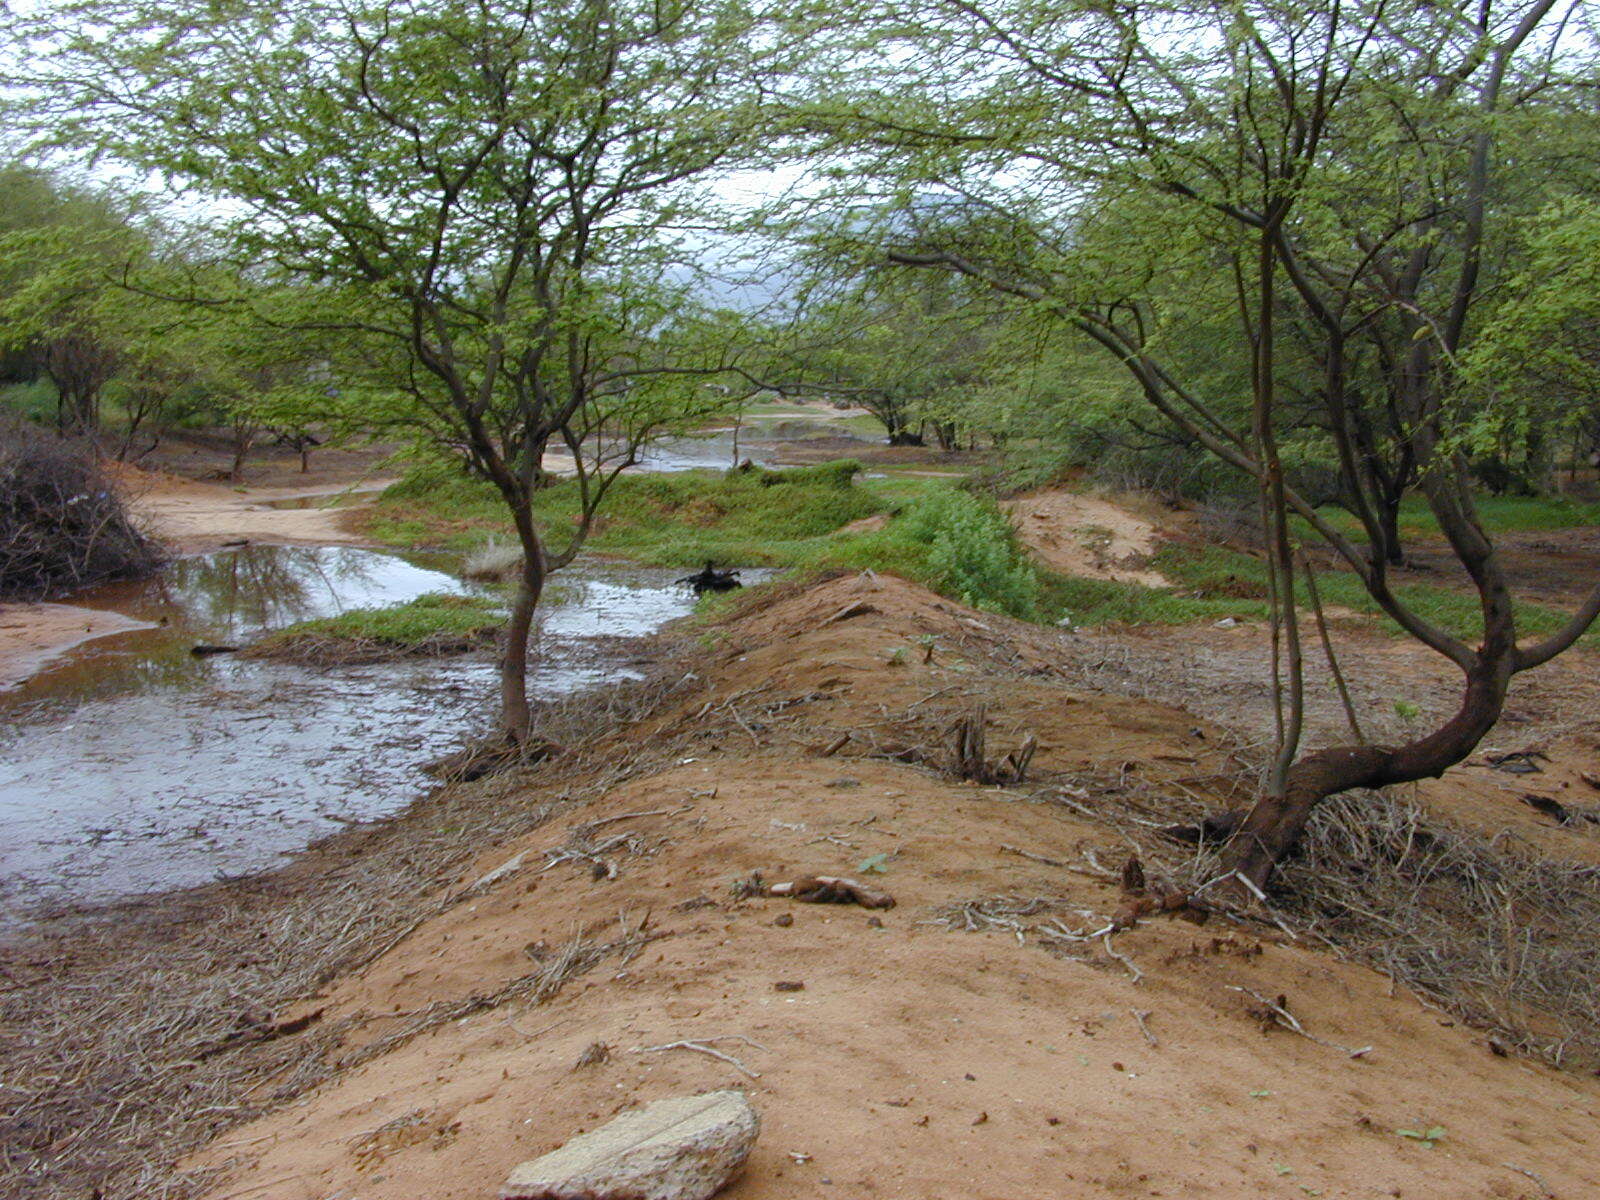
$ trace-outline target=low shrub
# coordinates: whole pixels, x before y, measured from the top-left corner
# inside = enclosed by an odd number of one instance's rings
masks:
[[[1028,619],[1035,614],[1038,595],[1038,575],[1031,561],[1019,545],[1009,519],[992,503],[966,492],[951,489],[932,494],[911,504],[903,515],[901,536],[928,546],[927,563],[935,588],[972,606]]]
[[[897,517],[881,530],[837,541],[816,554],[811,566],[885,570],[903,575],[974,607],[1031,620],[1037,616],[1040,591],[1039,575],[1026,551],[1020,546],[1008,518],[993,502],[956,488],[940,487],[926,491],[906,505]]]

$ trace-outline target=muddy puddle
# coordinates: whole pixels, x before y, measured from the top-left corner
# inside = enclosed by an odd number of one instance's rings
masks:
[[[473,590],[450,573],[450,561],[352,548],[254,545],[174,562],[158,579],[73,597],[73,603],[120,612],[149,623],[147,628],[91,642],[19,687],[0,694],[0,923],[13,923],[36,905],[95,901],[260,869],[340,826],[394,814],[428,785],[419,767],[449,749],[492,712],[494,664],[479,657],[328,669],[190,653],[195,644],[239,644],[291,622],[361,607],[394,604],[425,593]],[[692,608],[692,595],[672,583],[675,571],[593,566],[568,570],[547,593],[529,681],[536,695],[553,696],[636,674],[639,665],[619,656],[614,638],[645,635]]]

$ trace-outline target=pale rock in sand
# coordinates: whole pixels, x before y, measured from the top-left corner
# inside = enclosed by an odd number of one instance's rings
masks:
[[[759,1118],[743,1092],[732,1089],[660,1100],[624,1113],[602,1127],[572,1139],[554,1152],[514,1167],[500,1194],[503,1200],[707,1200],[730,1181],[744,1164],[759,1131]]]

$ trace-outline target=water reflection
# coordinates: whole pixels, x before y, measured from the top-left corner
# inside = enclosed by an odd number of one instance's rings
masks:
[[[161,580],[99,591],[88,600],[166,624],[98,642],[0,701],[0,921],[42,901],[93,900],[260,868],[341,825],[394,813],[427,785],[419,767],[456,744],[464,730],[489,718],[495,666],[485,657],[378,664],[328,670],[230,657],[194,658],[188,649],[198,641],[240,641],[295,620],[465,588],[442,564],[352,548],[254,546],[175,563]],[[671,584],[678,571],[593,567],[565,572],[546,598],[529,681],[536,695],[560,694],[630,675],[605,639],[646,634],[692,607],[688,591]]]
[[[181,620],[189,629],[221,636],[245,638],[298,621],[332,615],[357,607],[379,607],[399,603],[429,592],[461,592],[464,586],[454,575],[393,554],[351,547],[304,547],[251,544],[228,552],[180,559],[117,608],[159,609],[160,615]]]
[[[860,443],[862,449],[884,444],[885,438],[861,438],[849,427],[821,418],[786,416],[754,419],[745,423],[736,437],[730,428],[695,435],[664,439],[641,450],[639,469],[651,472],[673,471],[706,468],[726,469],[748,459],[758,466],[771,466],[774,460],[773,444],[823,437]]]

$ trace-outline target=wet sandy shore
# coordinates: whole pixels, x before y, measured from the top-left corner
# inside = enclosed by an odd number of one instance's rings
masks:
[[[0,692],[16,686],[62,655],[87,642],[112,635],[151,628],[151,623],[113,612],[55,603],[24,603],[20,604],[0,604]]]

